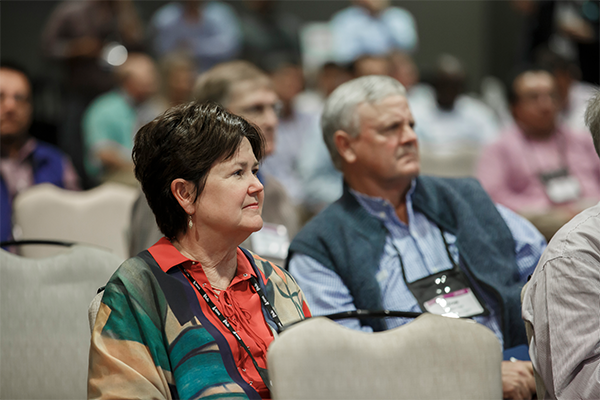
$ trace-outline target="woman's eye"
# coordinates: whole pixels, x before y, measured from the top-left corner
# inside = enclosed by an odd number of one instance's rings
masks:
[[[254,169],[253,168],[252,173],[255,175],[257,175],[259,170],[258,168]]]
[[[240,176],[243,174],[243,170],[241,169],[237,170],[236,170],[233,175]]]

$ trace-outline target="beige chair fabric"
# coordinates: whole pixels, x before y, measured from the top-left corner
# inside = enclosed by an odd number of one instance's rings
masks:
[[[88,306],[100,286],[104,286],[123,259],[104,250],[86,246],[74,246],[64,253],[41,259],[29,259],[0,250],[0,399],[83,399],[87,397],[87,378],[90,332],[86,317]]]
[[[453,319],[429,314],[424,314],[412,322],[398,328],[378,333],[368,333],[351,330],[323,317],[310,318],[291,327],[274,340],[268,351],[269,372],[273,384],[272,399],[502,399],[501,367],[502,355],[501,345],[491,330],[470,320]]]
[[[64,190],[50,184],[42,184],[34,186],[18,195],[13,203],[13,215],[17,234],[15,238],[20,240],[31,239],[59,240],[96,245],[110,250],[122,258],[128,258],[128,232],[131,209],[137,195],[137,189],[122,184],[106,183],[96,188],[81,192]],[[45,257],[59,252],[60,248],[53,246],[37,246],[22,246],[21,255],[28,257]]]
[[[534,366],[534,376],[536,384],[536,391],[538,399],[546,399],[546,392],[545,385],[541,377],[538,373]],[[527,337],[527,341],[530,348],[536,344],[532,342],[534,328],[530,321],[523,319],[525,325]],[[526,293],[527,283],[523,287],[521,293],[521,305]]]

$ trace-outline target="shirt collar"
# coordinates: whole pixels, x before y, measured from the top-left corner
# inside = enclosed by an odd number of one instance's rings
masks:
[[[193,263],[190,259],[181,254],[169,240],[165,237],[163,237],[155,244],[148,249],[148,250],[163,271],[166,273],[173,268],[184,263]],[[236,277],[241,277],[241,279],[249,278],[250,274],[256,276],[250,262],[242,251],[238,246],[237,251],[237,259],[238,263],[237,270],[234,281]]]
[[[390,219],[394,219],[403,224],[398,218],[394,208],[390,202],[385,199],[378,197],[373,197],[359,192],[353,189],[350,189],[350,193],[355,197],[359,204],[373,216],[378,219],[384,222]],[[416,187],[416,179],[413,179],[405,198],[406,202],[407,210],[409,221],[413,219],[412,197]]]

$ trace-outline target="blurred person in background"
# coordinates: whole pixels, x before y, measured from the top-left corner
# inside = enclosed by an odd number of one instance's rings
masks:
[[[271,80],[268,75],[253,65],[245,61],[233,61],[218,65],[198,77],[193,94],[196,101],[201,102],[211,101],[224,106],[232,113],[241,116],[257,126],[265,137],[265,156],[271,155],[275,148],[280,104]],[[297,209],[289,198],[285,189],[275,178],[259,171],[258,176],[264,186],[265,205],[263,211],[264,226],[262,230],[251,235],[242,246],[251,250],[281,265],[287,253],[287,247],[299,228],[299,214]],[[140,251],[155,243],[161,236],[157,229],[148,227],[148,222],[151,218],[151,212],[144,198],[138,198],[133,208],[131,230],[131,252]]]
[[[42,33],[42,49],[45,56],[60,63],[63,74],[65,94],[62,126],[59,129],[58,144],[71,157],[78,172],[83,178],[85,187],[90,187],[93,182],[87,179],[84,163],[84,146],[81,125],[83,113],[93,99],[114,87],[115,83],[112,70],[115,61],[109,58],[110,51],[124,53],[143,50],[143,27],[132,0],[82,0],[82,1],[61,1],[49,17]]]
[[[139,130],[135,138],[133,154],[136,175],[164,237],[146,251],[125,261],[113,275],[106,285],[91,337],[88,378],[88,398],[92,399],[251,398],[271,399],[267,363],[267,348],[284,326],[311,316],[310,311],[297,284],[286,271],[239,247],[248,236],[262,228],[263,186],[256,176],[265,147],[265,138],[256,126],[216,105],[193,102],[172,108]]]
[[[154,54],[159,59],[169,53],[178,51],[188,53],[194,60],[197,74],[203,72],[219,63],[236,59],[241,49],[241,37],[238,19],[232,7],[221,1],[187,0],[185,1],[173,1],[159,8],[152,17],[149,26],[149,36]]]
[[[462,63],[456,57],[449,54],[443,54],[438,57],[432,77],[432,86],[436,97],[411,101],[409,89],[409,102],[414,116],[418,123],[415,130],[419,137],[419,143],[421,150],[438,159],[460,155],[472,154],[472,163],[470,175],[474,174],[476,156],[483,146],[491,142],[497,137],[499,128],[493,112],[485,103],[464,93],[467,75]]]
[[[300,112],[312,115],[319,125],[316,129],[309,131],[310,135],[305,138],[298,165],[304,191],[304,211],[308,213],[305,217],[307,219],[316,214],[329,204],[336,200],[342,194],[342,176],[332,163],[322,136],[319,122],[325,100],[338,86],[346,82],[352,78],[352,72],[345,66],[332,62],[327,62],[320,67],[316,80],[316,86],[314,90],[306,90],[295,98],[295,107]]]
[[[185,103],[192,100],[192,92],[194,83],[197,76],[193,60],[185,52],[174,52],[167,55],[158,61],[158,69],[160,77],[160,88],[156,95],[152,97],[141,105],[138,114],[138,121],[136,124],[136,129],[144,125],[169,108],[173,106]]]
[[[131,151],[133,147],[133,137],[137,129],[138,113],[140,106],[154,95],[158,89],[158,75],[154,61],[148,55],[141,53],[132,53],[128,57],[126,62],[115,69],[115,74],[119,87],[100,96],[91,103],[85,113],[83,120],[83,128],[86,151],[86,164],[88,175],[98,182],[115,181],[138,186],[133,176],[133,164],[131,158]]]
[[[390,76],[392,72],[392,65],[390,60],[387,55],[372,55],[366,54],[360,56],[351,63],[350,68],[354,78],[370,75],[385,75]]]
[[[268,72],[285,61],[295,64],[300,64],[301,60],[299,34],[302,23],[296,15],[281,11],[278,7],[280,0],[242,0],[243,7],[240,14],[240,21],[243,39],[241,57]]]
[[[536,58],[539,64],[553,74],[556,83],[558,98],[559,112],[558,117],[559,123],[573,131],[588,135],[589,132],[585,124],[584,115],[586,108],[588,102],[597,90],[598,86],[585,82],[581,80],[581,70],[575,61],[571,60],[566,56],[547,48],[543,48],[538,50]]]
[[[60,150],[50,145],[32,138],[28,131],[31,124],[32,112],[32,98],[31,81],[26,71],[18,65],[2,61],[0,65],[0,218],[1,225],[0,234],[0,241],[6,241],[13,238],[12,227],[12,203],[16,195],[22,191],[34,185],[42,183],[51,183],[59,187],[72,190],[80,189],[79,179],[69,158]]]
[[[566,222],[582,210],[600,199],[600,162],[594,151],[594,146],[590,136],[578,134],[561,125],[558,120],[559,100],[555,79],[549,72],[536,68],[527,68],[515,75],[509,90],[509,100],[515,123],[513,127],[501,133],[500,137],[483,150],[478,164],[477,175],[483,186],[495,202],[502,204],[530,219],[548,239]]]
[[[341,63],[349,63],[363,55],[383,55],[395,49],[411,52],[416,50],[418,42],[417,28],[414,18],[407,10],[397,7],[391,6],[389,0],[352,0],[353,5],[335,13],[330,22],[330,28],[332,32],[335,61]]]
[[[302,69],[298,64],[284,63],[270,73],[273,83],[273,87],[281,103],[281,110],[279,116],[279,122],[277,130],[277,142],[274,150],[263,162],[262,171],[276,178],[285,188],[291,201],[299,207],[303,207],[305,191],[299,166],[301,158],[305,156],[303,148],[307,139],[319,133],[318,121],[319,115],[305,113],[296,109],[294,101],[297,95],[301,93],[304,88],[304,78]]]

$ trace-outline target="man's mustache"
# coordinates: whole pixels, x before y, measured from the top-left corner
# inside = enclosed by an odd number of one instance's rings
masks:
[[[398,154],[397,153],[398,158],[408,155],[413,155],[417,156],[418,152],[417,147],[411,144],[407,145],[400,148]]]

